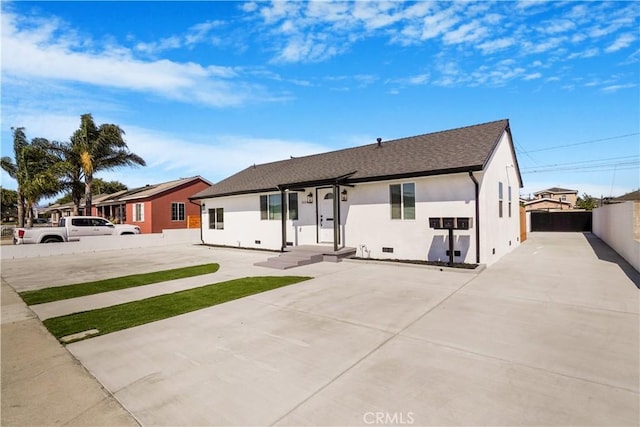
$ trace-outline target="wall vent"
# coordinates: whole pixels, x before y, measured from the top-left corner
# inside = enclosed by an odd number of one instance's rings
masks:
[[[382,250],[383,253],[393,253],[394,251],[394,249],[390,247],[383,247]]]
[[[286,242],[286,246],[293,246],[293,242]]]
[[[255,240],[255,244],[261,244],[261,241],[259,240]]]

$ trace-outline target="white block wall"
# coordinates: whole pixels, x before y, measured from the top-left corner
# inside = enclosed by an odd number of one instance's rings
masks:
[[[637,270],[640,271],[640,202],[630,202],[607,205],[593,210],[593,233],[605,242]]]

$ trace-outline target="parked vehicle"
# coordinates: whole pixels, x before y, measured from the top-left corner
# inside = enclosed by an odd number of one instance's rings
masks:
[[[115,225],[109,221],[100,217],[86,216],[71,216],[61,218],[57,227],[33,228],[15,228],[13,234],[13,244],[49,243],[64,242],[78,240],[82,237],[90,236],[111,235],[127,235],[140,234],[140,228],[136,226],[126,224],[120,225]]]

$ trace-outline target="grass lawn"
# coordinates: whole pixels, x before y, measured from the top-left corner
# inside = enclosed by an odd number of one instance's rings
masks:
[[[98,329],[97,333],[91,336],[102,335],[197,310],[247,296],[289,285],[310,279],[311,277],[291,276],[273,277],[248,277],[158,296],[104,308],[62,316],[45,320],[44,324],[54,336],[60,340],[63,337],[92,329]]]
[[[174,269],[134,275],[83,283],[48,288],[37,290],[21,292],[20,295],[27,305],[32,305],[73,298],[122,289],[201,275],[215,273],[219,268],[219,264],[215,263],[207,264]]]

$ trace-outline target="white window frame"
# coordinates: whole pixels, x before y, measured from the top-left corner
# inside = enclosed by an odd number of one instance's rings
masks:
[[[174,222],[184,222],[186,218],[186,207],[184,202],[172,202],[171,205],[171,221]],[[174,218],[174,206],[176,206],[176,212],[177,216],[178,217]],[[182,211],[180,211],[180,206],[182,207]]]
[[[389,184],[389,193],[390,215],[391,220],[415,220],[417,211],[416,202],[416,186],[415,182],[402,182],[404,183]],[[391,188],[394,186],[400,186],[400,216],[395,218],[393,211],[394,210],[392,197],[391,194]],[[406,206],[405,201],[406,195],[405,186],[412,185],[413,187],[413,218],[407,218],[407,213],[410,206]]]
[[[208,220],[209,225],[208,226],[210,230],[224,230],[224,208],[208,208],[209,222]],[[222,217],[222,221],[220,221],[220,216]]]
[[[136,222],[143,222],[145,221],[144,214],[144,203],[135,203],[133,207],[133,221]]]

